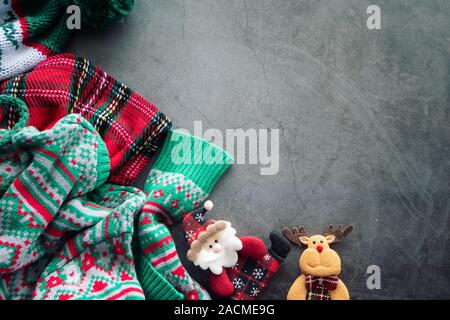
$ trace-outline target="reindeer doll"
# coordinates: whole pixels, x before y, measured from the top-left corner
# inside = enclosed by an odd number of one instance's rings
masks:
[[[300,246],[303,245],[308,246],[301,255],[299,261],[301,272],[302,274],[295,280],[288,293],[287,300],[350,300],[349,293],[344,283],[338,277],[341,270],[341,263],[339,255],[334,250],[330,248],[330,244],[338,242],[345,238],[353,229],[352,225],[343,230],[341,226],[334,228],[330,226],[324,235],[320,235],[306,236],[304,226],[291,228],[284,228],[283,233],[286,238],[293,243]]]

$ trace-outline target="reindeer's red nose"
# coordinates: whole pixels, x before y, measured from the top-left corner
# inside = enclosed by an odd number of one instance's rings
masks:
[[[323,250],[323,247],[319,245],[319,246],[316,247],[316,249],[320,254]]]

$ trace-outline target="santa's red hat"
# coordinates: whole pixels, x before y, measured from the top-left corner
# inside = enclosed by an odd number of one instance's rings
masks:
[[[204,206],[193,211],[186,215],[183,220],[183,229],[186,240],[190,248],[187,253],[187,256],[190,261],[194,262],[203,245],[214,235],[218,232],[225,229],[227,227],[227,223],[221,220],[217,221],[205,218],[205,213],[213,209],[213,202],[209,200],[204,203]]]

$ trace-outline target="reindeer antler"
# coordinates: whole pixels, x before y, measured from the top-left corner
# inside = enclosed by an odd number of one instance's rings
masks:
[[[349,226],[343,230],[343,226],[340,225],[336,227],[331,225],[330,225],[327,230],[325,234],[326,235],[334,235],[335,237],[335,239],[333,243],[336,243],[342,240],[352,232],[353,228],[353,226]]]
[[[300,240],[300,237],[305,236],[307,236],[305,229],[303,226],[300,226],[296,227],[292,227],[292,229],[285,227],[283,229],[283,235],[291,242],[295,244],[300,246],[302,244]]]

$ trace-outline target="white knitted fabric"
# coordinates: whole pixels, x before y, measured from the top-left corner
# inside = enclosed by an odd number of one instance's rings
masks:
[[[23,43],[23,35],[22,26],[18,18],[11,5],[11,0],[2,0],[0,3],[0,81],[10,78],[16,75],[27,71],[31,69],[47,57],[33,47],[27,46]]]

